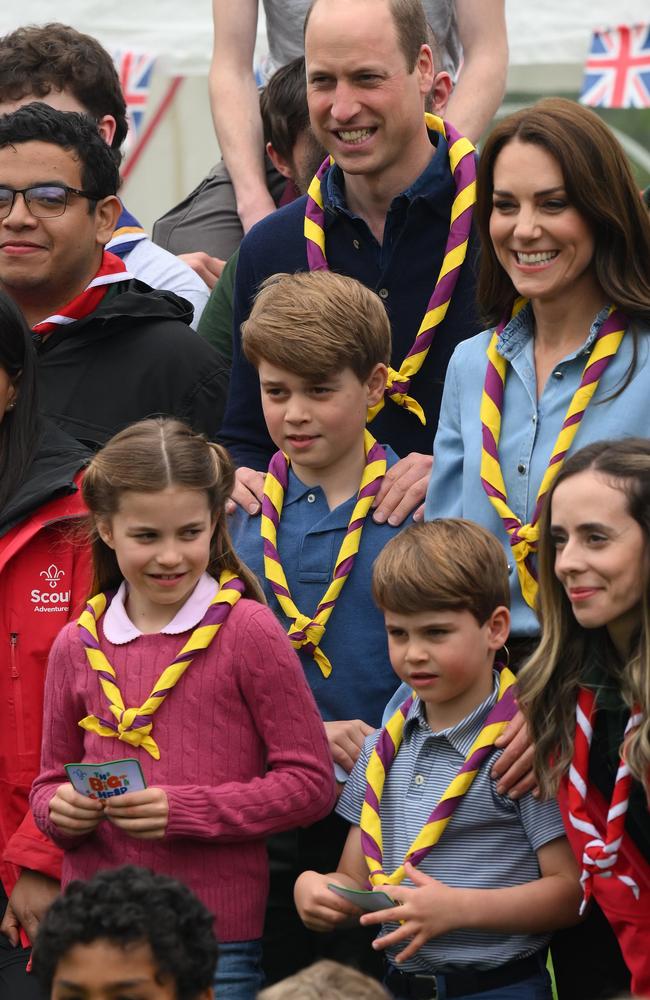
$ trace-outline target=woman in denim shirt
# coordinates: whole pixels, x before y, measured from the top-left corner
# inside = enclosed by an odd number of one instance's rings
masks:
[[[489,136],[480,159],[476,213],[482,244],[478,295],[489,329],[457,347],[448,368],[425,511],[425,517],[466,517],[492,530],[503,542],[511,568],[512,636],[509,642],[514,667],[536,646],[540,628],[535,613],[534,563],[529,554],[526,569],[517,566],[516,552],[527,553],[526,545],[514,548],[507,528],[526,526],[517,538],[535,543],[535,517],[539,491],[553,455],[556,472],[561,466],[563,450],[570,453],[596,440],[650,435],[650,223],[621,146],[594,113],[564,99],[546,99],[501,121]],[[629,978],[616,943],[601,913],[594,912],[572,937],[552,945],[560,997],[593,998],[626,988]],[[521,731],[500,761],[498,791],[510,787],[515,797],[524,784],[512,784],[513,770],[502,776],[514,758],[529,759]],[[591,399],[575,396],[586,368],[602,350],[606,360],[594,365],[596,388]],[[488,350],[496,327],[501,329],[492,354],[493,369],[487,384]],[[574,438],[557,442],[565,424],[578,427]],[[506,493],[498,510],[487,491]],[[482,461],[483,442],[490,459]]]

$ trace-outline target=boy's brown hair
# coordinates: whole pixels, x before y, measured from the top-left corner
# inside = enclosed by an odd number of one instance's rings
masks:
[[[261,285],[249,317],[242,325],[242,345],[246,358],[257,368],[262,360],[313,382],[349,367],[361,382],[365,381],[378,363],[389,364],[391,345],[390,325],[384,306],[376,294],[354,279],[326,271],[302,273],[273,275]]]
[[[411,526],[390,540],[374,562],[372,584],[373,597],[379,608],[398,614],[411,614],[432,611],[469,611],[481,626],[498,606],[510,607],[510,595],[507,560],[502,545],[494,535],[479,525],[465,519],[440,519]]]

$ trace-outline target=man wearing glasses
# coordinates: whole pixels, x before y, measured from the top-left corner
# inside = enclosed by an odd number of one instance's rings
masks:
[[[42,103],[32,103],[0,118],[0,287],[16,302],[34,332],[39,358],[39,375],[42,410],[73,436],[95,449],[128,423],[155,414],[174,415],[213,438],[217,432],[224,403],[226,378],[220,356],[190,329],[191,306],[171,293],[153,290],[132,278],[124,262],[105,250],[122,207],[116,195],[118,176],[116,162],[93,122],[82,114],[58,111]]]

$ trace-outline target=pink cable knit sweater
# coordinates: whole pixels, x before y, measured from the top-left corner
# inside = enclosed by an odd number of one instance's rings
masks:
[[[142,749],[80,729],[77,722],[88,714],[106,715],[107,704],[95,673],[90,670],[76,624],[65,626],[52,647],[46,680],[41,773],[34,783],[30,801],[38,827],[65,849],[63,882],[92,876],[97,870],[133,863],[176,877],[189,885],[215,915],[217,936],[223,941],[251,940],[261,936],[268,885],[268,868],[264,838],[271,833],[311,824],[328,813],[336,799],[332,763],[322,723],[298,658],[271,610],[252,600],[240,599],[210,647],[198,655],[154,717],[153,735],[162,753],[158,762]],[[58,785],[67,779],[63,764],[82,761],[99,762],[133,756],[139,760],[148,786],[162,786],[168,794],[170,813],[166,837],[160,840],[136,840],[104,819],[90,836],[66,838],[49,820],[49,803]],[[107,642],[100,624],[100,645],[115,670],[126,706],[141,704],[164,669],[183,646],[189,635],[143,635],[121,646]]]

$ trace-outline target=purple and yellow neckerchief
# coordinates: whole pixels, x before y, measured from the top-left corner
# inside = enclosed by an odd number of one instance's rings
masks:
[[[147,233],[136,218],[122,204],[122,210],[111,238],[105,249],[122,259],[133,249],[135,245],[148,237]]]
[[[492,750],[495,742],[517,711],[515,696],[515,677],[507,667],[500,667],[497,701],[487,717],[462,766],[445,791],[420,832],[409,848],[402,864],[390,875],[383,870],[383,845],[380,814],[380,806],[385,780],[402,741],[405,721],[414,699],[414,694],[404,701],[382,730],[366,767],[366,792],[360,820],[362,849],[369,869],[369,881],[372,886],[399,884],[405,877],[404,865],[407,861],[416,867],[439,840],[457,807],[470,787],[482,764]]]
[[[101,593],[91,598],[78,620],[80,638],[84,644],[89,665],[97,673],[102,690],[108,701],[110,711],[116,720],[90,715],[79,721],[79,726],[100,736],[115,738],[145,750],[156,760],[160,759],[160,750],[151,735],[154,714],[179,681],[197,654],[208,647],[226,620],[232,608],[243,594],[245,587],[243,581],[230,571],[224,570],[219,577],[219,589],[209,605],[204,616],[172,663],[163,671],[146,700],[136,708],[126,708],[116,680],[115,672],[99,645],[97,623],[114,596]]]
[[[527,299],[519,298],[515,302],[511,316],[495,329],[487,350],[488,361],[480,408],[482,431],[481,482],[509,537],[516,564],[521,592],[528,605],[534,610],[538,587],[532,556],[536,552],[539,535],[539,519],[545,497],[560,469],[566,456],[572,445],[585,412],[609,363],[616,354],[628,326],[628,319],[613,305],[594,340],[592,349],[583,371],[580,383],[570,403],[537,494],[535,509],[530,524],[524,524],[510,508],[498,453],[508,362],[498,351],[499,338],[505,326],[527,303]]]
[[[312,655],[324,677],[329,677],[332,667],[327,657],[319,647],[327,623],[342,589],[352,570],[359,547],[366,517],[377,494],[386,471],[386,453],[366,429],[364,439],[366,461],[356,501],[337,557],[332,579],[312,618],[302,614],[293,601],[277,548],[277,534],[288,481],[289,457],[281,451],[276,452],[270,462],[264,485],[261,522],[261,534],[264,541],[264,565],[265,575],[282,610],[291,623],[287,635],[296,650],[303,648]]]
[[[427,422],[421,405],[408,394],[412,380],[423,365],[437,329],[444,319],[466,255],[471,227],[473,206],[476,199],[476,178],[475,147],[451,125],[438,117],[427,113],[425,117],[427,128],[441,134],[449,143],[448,154],[455,185],[455,194],[451,209],[450,228],[442,263],[435,286],[413,344],[398,371],[389,366],[385,395],[398,405],[415,414],[424,426]],[[309,270],[329,270],[326,254],[325,219],[321,182],[334,160],[327,156],[309,185],[304,222],[307,258]],[[383,397],[375,406],[369,409],[368,418],[369,423],[385,405]]]

